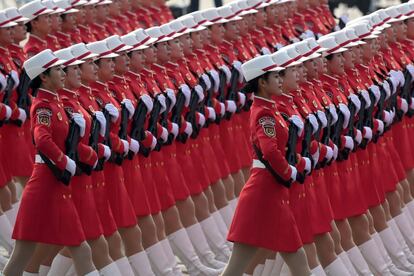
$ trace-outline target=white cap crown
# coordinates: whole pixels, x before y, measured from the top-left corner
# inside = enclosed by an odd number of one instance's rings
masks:
[[[100,40],[102,41],[98,41],[87,44],[87,48],[93,53],[97,54],[99,58],[113,58],[118,56],[118,54],[114,53],[109,49],[107,44],[105,40]]]
[[[47,49],[35,55],[24,62],[23,67],[25,70],[30,79],[32,80],[38,76],[49,68],[63,64],[66,60],[61,60],[56,56],[53,53],[50,49]]]
[[[284,68],[278,66],[274,61],[270,55],[263,55],[250,60],[243,64],[241,68],[242,68],[243,75],[247,82],[261,76],[267,72],[276,71],[280,71],[284,69]]]
[[[87,48],[86,44],[82,43],[80,43],[73,45],[69,48],[71,51],[72,55],[78,59],[79,60],[84,60],[97,57],[99,55],[94,53],[93,53]]]
[[[40,0],[34,0],[36,1],[32,1],[22,6],[19,10],[22,15],[30,20],[32,20],[38,16],[40,15],[47,14],[54,12],[42,4]]]
[[[54,52],[55,55],[60,59],[66,61],[62,64],[65,66],[69,66],[78,65],[83,63],[85,62],[81,60],[74,56],[70,48],[65,48]]]

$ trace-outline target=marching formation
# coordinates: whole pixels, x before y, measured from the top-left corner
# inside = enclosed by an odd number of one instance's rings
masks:
[[[188,275],[279,275],[284,260],[293,275],[414,275],[414,203],[411,191],[414,187],[414,155],[410,139],[414,133],[412,84],[414,80],[414,3],[400,4],[351,21],[341,30],[323,0],[238,0],[222,7],[198,11],[174,20],[164,1],[118,0],[36,0],[21,6],[0,11],[0,84],[3,99],[0,105],[0,244],[10,253],[9,258],[0,257],[5,276],[26,275],[82,275],[175,276],[183,273],[176,257],[182,262]],[[16,184],[25,186],[20,200],[17,195]]]

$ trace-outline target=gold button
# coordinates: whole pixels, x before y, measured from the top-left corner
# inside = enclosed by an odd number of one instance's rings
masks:
[[[66,199],[66,195],[63,195],[63,199]]]

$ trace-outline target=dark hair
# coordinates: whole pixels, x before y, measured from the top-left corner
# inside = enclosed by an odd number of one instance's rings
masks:
[[[32,89],[32,93],[34,97],[35,95],[36,97],[37,91],[40,87],[42,83],[40,76],[40,75],[36,77],[30,82],[30,88]],[[49,68],[40,74],[49,75],[51,70],[51,69]]]
[[[247,92],[248,93],[252,93],[257,94],[259,86],[259,80],[261,79],[265,79],[266,81],[269,77],[271,72],[267,72],[262,75],[251,80],[243,87],[243,91]]]
[[[27,32],[30,33],[32,30],[32,26],[30,21],[25,24]]]
[[[63,22],[64,20],[65,22],[66,16],[66,14],[61,14],[60,16]]]
[[[332,54],[330,54],[326,56],[326,59],[330,61],[331,60],[333,59],[334,55]]]

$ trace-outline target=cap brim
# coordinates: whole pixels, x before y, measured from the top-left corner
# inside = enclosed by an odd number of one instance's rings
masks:
[[[26,17],[22,17],[20,18],[19,18],[15,20],[13,20],[13,22],[20,23],[21,22],[26,23],[30,21],[30,19]]]
[[[329,53],[330,54],[340,53],[344,52],[348,50],[347,48],[342,47],[334,51]]]
[[[295,61],[291,63],[284,67],[286,68],[293,67],[291,66],[296,66],[301,64],[303,63],[299,60],[297,61]]]
[[[72,8],[68,10],[63,12],[62,14],[70,14],[79,12],[79,10],[78,9],[74,9]]]
[[[233,16],[235,17],[227,18],[227,20],[232,21],[238,21],[244,19],[242,17],[238,16]]]
[[[363,38],[361,39],[365,40],[378,38],[378,36],[373,34],[370,34],[370,35]]]
[[[286,69],[285,67],[276,67],[267,71],[268,72],[278,72],[282,71]]]
[[[117,53],[130,50],[134,48],[133,47],[128,45],[123,46],[121,49],[120,49],[115,52]]]
[[[258,11],[255,9],[250,9],[248,10],[243,11],[239,14],[242,16],[248,15],[251,14],[256,14]]]
[[[90,0],[92,1],[87,1],[87,3],[83,5],[85,5],[86,6],[91,5],[95,5],[100,2],[98,1],[100,0]]]
[[[112,1],[108,0],[104,0],[104,1],[96,3],[96,5],[105,5],[112,4]]]
[[[83,64],[85,61],[83,60],[76,60],[68,64],[64,64],[65,67],[77,65]]]
[[[5,24],[0,26],[0,28],[4,28],[16,26],[18,24],[16,23],[12,21],[13,22],[9,22]]]
[[[322,47],[320,48],[315,52],[317,53],[321,53],[325,52],[329,50],[330,49]]]
[[[217,21],[211,23],[215,24],[222,24],[230,22],[230,20],[224,19],[224,18]]]
[[[88,1],[82,0],[78,1],[77,3],[73,4],[73,7],[82,6],[80,5],[85,5],[89,2]]]
[[[46,69],[51,68],[57,66],[59,66],[66,62],[66,60],[62,60],[58,59],[56,62],[48,66]]]
[[[161,39],[156,41],[155,43],[158,43],[170,41],[174,38],[171,37],[165,37]]]
[[[86,60],[95,58],[99,56],[98,54],[92,53],[88,55],[87,56],[82,58],[81,60]]]
[[[114,53],[111,53],[107,54],[103,56],[98,56],[99,59],[108,58],[114,58],[119,56],[118,54]]]
[[[201,24],[201,26],[203,26],[207,27],[215,24],[209,21],[207,21]]]
[[[61,8],[56,8],[58,9],[54,9],[53,12],[49,13],[51,14],[55,14],[64,13],[65,11],[65,10]]]
[[[46,8],[48,9],[46,9],[40,13],[38,14],[34,17],[33,18],[33,19],[41,15],[50,14],[54,12],[53,10]]]
[[[352,42],[348,43],[348,44],[343,47],[345,48],[354,47],[360,45],[358,42]],[[364,44],[366,44],[365,42]]]
[[[144,45],[146,45],[147,46],[152,44],[156,42],[157,40],[157,38],[153,38],[153,37],[148,40],[148,41],[143,44]]]
[[[321,55],[317,53],[314,53],[308,56],[303,56],[299,61],[303,63],[303,62],[308,61],[312,59],[314,59],[320,57]]]
[[[142,50],[149,48],[149,46],[145,45],[140,45],[136,47],[134,47],[129,51]]]
[[[184,33],[185,32],[181,33],[182,32],[178,33],[173,34],[175,35],[169,36],[173,39],[177,38],[183,35]]]

